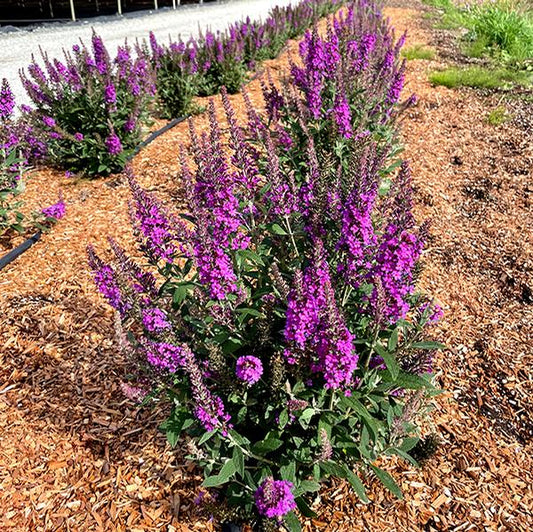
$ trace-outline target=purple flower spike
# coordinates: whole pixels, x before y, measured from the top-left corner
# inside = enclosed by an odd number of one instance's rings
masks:
[[[3,78],[0,90],[0,120],[6,120],[11,118],[15,105],[15,100],[7,79]]]
[[[166,314],[161,310],[157,308],[150,308],[142,311],[142,319],[144,327],[150,332],[160,332],[164,330],[169,329],[171,326]]]
[[[56,122],[55,121],[52,117],[48,116],[43,116],[42,120],[45,125],[50,128],[54,128],[56,126]]]
[[[115,86],[111,82],[106,85],[105,90],[105,100],[107,104],[112,104],[116,103],[116,93]]]
[[[254,497],[259,514],[271,518],[280,518],[296,508],[296,504],[292,490],[294,486],[291,482],[283,480],[275,480],[271,477],[267,477],[256,491]]]
[[[87,250],[90,268],[96,285],[101,294],[108,300],[109,304],[119,312],[123,319],[132,307],[131,303],[123,297],[121,289],[119,285],[117,273],[110,265],[105,263],[96,253],[92,246],[88,246]]]
[[[119,137],[113,132],[106,140],[105,142],[109,155],[117,155],[121,153],[123,149],[122,144]]]
[[[245,382],[250,385],[254,384],[260,379],[263,372],[263,366],[261,360],[256,357],[252,356],[242,356],[237,360],[236,367],[236,374],[239,379]]]
[[[66,207],[62,198],[58,202],[48,207],[42,209],[42,214],[48,218],[54,218],[58,220],[64,217],[66,211]]]

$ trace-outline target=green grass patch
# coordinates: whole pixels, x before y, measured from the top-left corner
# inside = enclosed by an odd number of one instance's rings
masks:
[[[509,63],[520,66],[533,57],[533,5],[530,0],[483,0],[466,4],[460,7],[451,0],[424,0],[426,4],[435,8],[440,12],[435,26],[440,28],[451,29],[462,27],[467,30],[463,40],[465,53],[472,57],[484,57],[489,56],[497,59],[502,63]]]
[[[486,117],[485,122],[493,126],[498,126],[508,121],[511,117],[504,106],[498,106],[489,112]]]
[[[533,13],[530,6],[512,0],[498,0],[494,2],[486,1],[478,5],[474,4],[465,11],[465,27],[470,31],[466,36],[466,40],[471,42],[471,49],[474,53],[482,55],[484,49],[485,55],[500,56],[504,60],[510,60],[516,62],[520,62],[533,57]]]
[[[531,81],[531,74],[526,72],[516,71],[502,68],[492,69],[477,67],[459,68],[453,67],[440,71],[436,71],[430,74],[429,79],[432,84],[444,86],[450,88],[465,87],[495,89],[496,88],[503,88],[516,85],[528,85]]]
[[[427,48],[422,45],[417,45],[410,47],[402,49],[402,56],[409,60],[434,60],[436,55],[434,50],[430,48]]]

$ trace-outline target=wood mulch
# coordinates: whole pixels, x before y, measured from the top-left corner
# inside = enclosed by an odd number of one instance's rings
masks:
[[[414,469],[392,459],[385,464],[404,490],[405,500],[397,501],[373,480],[367,478],[371,503],[364,506],[344,482],[332,482],[322,490],[317,519],[306,521],[306,531],[533,530],[533,419],[532,257],[531,212],[533,149],[531,141],[532,112],[518,100],[496,93],[482,95],[473,91],[430,87],[426,72],[441,65],[442,59],[412,62],[408,63],[407,90],[418,93],[420,103],[405,116],[402,126],[407,157],[413,166],[417,218],[432,220],[432,235],[425,255],[421,287],[441,301],[446,313],[434,336],[450,346],[436,360],[437,382],[446,392],[437,398],[423,421],[426,433],[437,432],[443,442],[435,456],[421,469]],[[183,458],[183,449],[170,450],[156,426],[165,418],[161,409],[138,409],[120,392],[128,370],[115,339],[113,314],[96,291],[87,269],[85,249],[89,242],[104,251],[108,234],[134,252],[127,212],[128,190],[120,176],[94,181],[69,180],[53,170],[39,170],[30,180],[24,197],[30,208],[53,203],[62,190],[67,204],[67,216],[36,245],[0,273],[0,530],[71,531],[167,531],[214,530],[212,523],[196,515],[194,501],[201,478]],[[170,203],[179,199],[178,145],[188,143],[187,124],[181,124],[156,140],[134,159],[134,169],[141,183]],[[386,10],[398,31],[409,30],[408,45],[440,43],[444,36],[430,29],[422,14],[424,8],[415,1],[404,0]],[[492,108],[505,104],[513,118],[496,128],[484,120]],[[275,74],[287,68],[286,55],[269,63]],[[253,101],[260,102],[259,84],[256,80],[249,86]],[[241,113],[243,101],[237,96],[231,99]],[[206,116],[197,117],[201,128]]]

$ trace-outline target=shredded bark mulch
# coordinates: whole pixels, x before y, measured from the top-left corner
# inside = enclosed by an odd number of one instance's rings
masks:
[[[422,421],[426,435],[435,432],[442,442],[435,455],[419,470],[391,459],[383,464],[398,481],[406,497],[399,502],[374,480],[367,478],[371,503],[365,506],[344,482],[330,482],[321,493],[317,519],[306,521],[306,531],[529,530],[533,527],[533,418],[533,331],[531,203],[533,158],[531,101],[523,94],[491,93],[430,87],[426,73],[443,64],[440,56],[434,61],[411,61],[408,65],[406,92],[418,93],[419,103],[407,113],[402,124],[405,153],[413,167],[417,219],[432,219],[431,238],[424,256],[421,287],[440,301],[446,314],[433,334],[449,347],[436,359],[437,383],[445,390]],[[68,207],[67,216],[31,249],[0,273],[0,505],[3,530],[89,530],[166,531],[214,530],[213,524],[197,515],[193,501],[202,478],[184,459],[184,449],[171,450],[157,428],[164,418],[164,409],[139,409],[122,394],[120,385],[128,380],[128,367],[117,346],[112,312],[97,293],[88,272],[85,249],[89,242],[104,251],[108,234],[134,253],[127,211],[128,188],[120,176],[94,181],[71,181],[53,170],[38,170],[29,181],[25,198],[30,208],[53,203],[62,189]],[[141,183],[170,203],[180,199],[178,154],[180,144],[188,144],[187,124],[181,124],[154,141],[134,159],[134,169]],[[397,2],[386,10],[397,30],[409,32],[408,44],[439,44],[422,16],[423,7],[416,2]],[[485,119],[492,109],[504,104],[510,119],[500,126],[490,126]],[[288,53],[268,65],[275,75],[287,68]],[[254,101],[261,102],[258,80],[248,88]],[[231,97],[238,113],[243,113],[242,99]],[[199,128],[205,125],[206,116],[199,116]]]

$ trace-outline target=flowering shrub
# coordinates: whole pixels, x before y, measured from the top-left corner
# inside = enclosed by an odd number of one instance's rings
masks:
[[[172,412],[163,427],[172,445],[185,436],[192,459],[204,469],[204,485],[217,500],[220,518],[259,523],[268,530],[282,524],[289,530],[300,530],[295,510],[306,516],[314,515],[309,505],[323,480],[330,476],[346,478],[363,501],[368,501],[360,475],[375,474],[395,495],[402,496],[392,477],[374,464],[378,455],[397,455],[415,464],[410,452],[418,441],[414,416],[432,387],[430,381],[432,353],[440,345],[426,340],[428,329],[438,318],[441,310],[422,295],[414,293],[415,271],[425,240],[426,226],[417,227],[413,216],[409,166],[404,162],[396,171],[391,168],[390,137],[381,132],[390,126],[403,80],[402,67],[397,58],[399,49],[375,5],[361,0],[335,22],[324,39],[310,31],[301,47],[301,66],[294,66],[284,92],[271,83],[265,84],[266,115],[257,112],[244,94],[249,123],[245,129],[238,121],[224,90],[221,94],[229,133],[224,141],[213,101],[209,106],[209,132],[199,135],[191,121],[192,165],[182,149],[182,174],[188,202],[187,212],[177,216],[139,186],[130,173],[134,232],[149,266],[144,269],[111,240],[115,259],[108,264],[90,247],[89,260],[97,286],[117,312],[138,366],[172,400]],[[208,507],[214,508],[209,496],[203,497]],[[358,102],[366,103],[359,115]],[[352,48],[352,56],[341,54]]]
[[[18,210],[22,202],[14,200],[23,190],[22,176],[24,167],[23,159],[17,149],[19,141],[16,125],[13,121],[13,113],[15,106],[15,100],[7,80],[3,79],[0,88],[0,236],[9,230],[23,232],[22,222],[24,217]]]
[[[28,159],[43,154],[44,143],[34,135],[31,126],[23,121],[14,119],[15,99],[6,79],[3,79],[0,88],[0,237],[9,238],[13,232],[24,233],[28,228],[28,224],[23,213],[19,211],[23,203],[17,198],[24,190],[24,182],[23,178],[27,169]],[[43,230],[47,228],[49,224],[63,217],[65,213],[65,204],[61,198],[58,203],[44,209],[39,213],[32,213],[31,225]]]
[[[245,80],[248,71],[256,68],[258,62],[270,58],[277,57],[287,40],[299,36],[314,22],[320,17],[333,12],[339,8],[341,1],[309,0],[301,2],[295,6],[275,7],[264,22],[253,22],[248,18],[244,21],[231,25],[227,31],[214,33],[210,31],[186,42],[180,41],[171,43],[167,46],[160,46],[152,32],[150,36],[150,49],[151,60],[157,73],[157,88],[161,114],[166,117],[181,117],[190,110],[191,101],[194,96],[210,96],[218,93],[223,85],[231,94],[239,91]]]
[[[34,105],[33,109],[25,108],[25,120],[29,122],[37,134],[47,140],[46,158],[52,163],[69,171],[85,173],[91,176],[104,175],[122,170],[128,157],[140,142],[142,128],[147,124],[148,105],[156,90],[150,66],[141,54],[133,58],[131,49],[128,45],[120,46],[114,61],[109,55],[101,38],[93,33],[91,51],[84,45],[75,45],[70,53],[65,53],[65,61],[51,60],[43,53],[44,70],[34,61],[21,76],[23,84]]]

